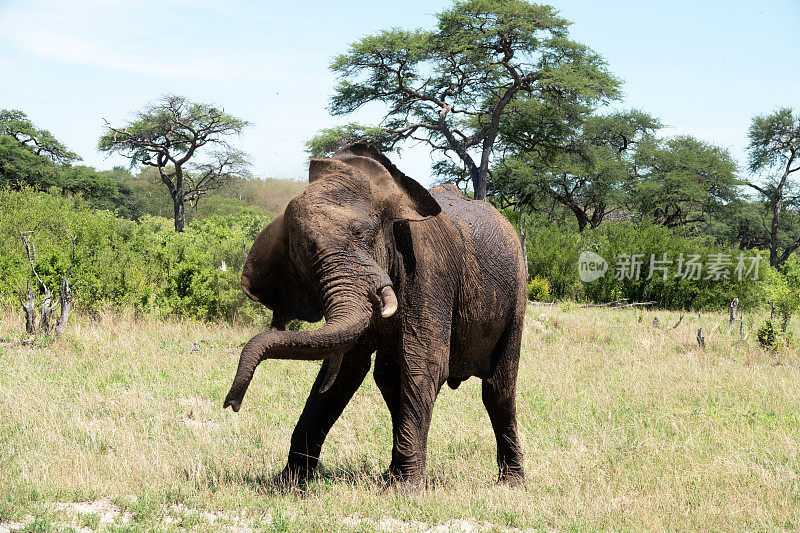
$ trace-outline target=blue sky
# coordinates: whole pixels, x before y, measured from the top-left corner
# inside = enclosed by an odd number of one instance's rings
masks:
[[[98,154],[95,147],[105,120],[119,125],[150,101],[168,93],[218,105],[253,123],[236,143],[252,156],[254,173],[262,177],[305,178],[307,165],[304,144],[317,130],[353,120],[376,121],[381,109],[373,105],[353,117],[330,117],[326,108],[336,80],[327,68],[331,59],[358,38],[389,27],[432,28],[435,14],[451,4],[437,0],[378,3],[373,0],[343,3],[180,0],[57,0],[0,0],[0,108],[22,109],[38,126],[48,129],[92,166],[107,168],[125,161]],[[556,0],[549,2],[573,23],[572,36],[606,57],[611,71],[625,81],[625,99],[612,106],[617,109],[636,107],[653,114],[669,127],[665,134],[689,134],[730,149],[742,166],[745,162],[746,130],[752,117],[785,105],[800,111],[800,0],[726,1],[627,1]],[[423,147],[406,146],[397,165],[425,184],[430,184],[428,151]]]

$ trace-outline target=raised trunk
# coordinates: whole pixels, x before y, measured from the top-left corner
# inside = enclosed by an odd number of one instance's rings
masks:
[[[393,316],[397,310],[398,306],[398,302],[394,291],[390,285],[382,287],[378,295],[381,303],[381,317],[386,318]],[[343,354],[329,358],[326,373],[323,379],[319,392],[324,393],[332,386],[335,381],[342,364]]]
[[[340,253],[330,253],[326,258],[315,263],[312,268],[311,277],[320,281],[318,287],[324,303],[326,324],[316,331],[269,331],[256,335],[243,347],[234,381],[223,405],[237,411],[258,364],[265,359],[320,360],[331,360],[324,380],[326,389],[331,386],[337,375],[343,355],[357,343],[369,326],[373,315],[373,305],[379,305],[381,315],[388,318],[397,311],[397,300],[387,274],[375,264],[371,275],[366,275],[367,288],[353,276],[352,267],[343,268],[343,264],[350,258]],[[276,312],[273,317],[273,326],[280,327],[285,324],[285,318]],[[367,265],[372,259],[364,256],[360,264]]]

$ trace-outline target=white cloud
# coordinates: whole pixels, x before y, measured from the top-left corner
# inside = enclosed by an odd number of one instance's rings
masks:
[[[228,58],[220,56],[206,46],[201,31],[192,41],[185,41],[186,27],[192,25],[191,11],[175,9],[177,4],[146,2],[137,2],[133,9],[130,3],[87,0],[70,0],[58,2],[38,1],[7,5],[0,9],[0,19],[4,19],[4,30],[0,38],[8,41],[12,46],[36,55],[57,60],[154,76],[168,76],[198,79],[211,79],[240,76],[248,70]],[[181,28],[171,28],[169,24],[180,24]]]
[[[12,61],[0,57],[0,77],[9,76],[13,69],[14,69],[15,65]]]
[[[241,73],[235,66],[194,59],[172,62],[165,59],[154,59],[146,55],[130,51],[115,45],[88,38],[83,38],[55,33],[44,30],[27,33],[25,41],[17,40],[17,44],[28,52],[57,59],[105,68],[135,72],[148,75],[186,77],[203,79],[237,75]]]

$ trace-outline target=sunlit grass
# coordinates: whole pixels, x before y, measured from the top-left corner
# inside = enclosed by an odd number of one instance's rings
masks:
[[[519,415],[528,481],[523,489],[496,488],[495,443],[476,380],[468,380],[456,391],[444,388],[437,401],[429,442],[428,491],[414,497],[382,493],[382,473],[390,459],[391,433],[388,412],[370,376],[331,431],[323,451],[321,475],[304,490],[283,491],[270,482],[284,465],[290,435],[319,364],[271,361],[261,364],[238,415],[220,407],[234,373],[240,347],[257,330],[245,327],[177,321],[136,320],[107,312],[92,320],[77,317],[65,337],[47,345],[20,345],[21,316],[10,311],[0,314],[0,520],[36,528],[209,529],[238,526],[295,530],[370,530],[393,526],[392,518],[425,527],[468,518],[484,528],[773,529],[800,527],[800,355],[794,346],[777,355],[758,347],[754,331],[763,316],[746,316],[743,339],[722,314],[687,314],[675,330],[678,313],[635,310],[585,309],[561,305],[529,308],[518,388]],[[107,504],[81,513],[71,502],[95,502],[108,498]],[[695,335],[701,326],[706,336],[706,350],[698,348]]]

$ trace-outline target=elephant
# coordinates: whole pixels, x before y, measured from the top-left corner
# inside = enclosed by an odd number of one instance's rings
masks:
[[[435,400],[444,382],[454,389],[471,376],[482,379],[482,398],[496,438],[499,483],[517,486],[524,482],[523,456],[516,421],[516,384],[526,301],[526,265],[515,228],[490,203],[472,200],[450,185],[427,189],[401,171],[371,144],[358,142],[341,150],[328,159],[310,159],[309,183],[257,237],[243,267],[242,286],[245,295],[273,310],[272,329],[255,335],[242,349],[236,374],[223,405],[238,412],[257,365],[265,359],[320,360],[324,361],[291,438],[287,464],[281,475],[294,480],[307,480],[314,474],[325,437],[367,375],[374,355],[374,379],[392,417],[393,443],[387,488],[404,486],[416,490],[425,487],[427,440]],[[285,330],[287,320],[318,321],[324,318],[326,323],[314,331]]]

